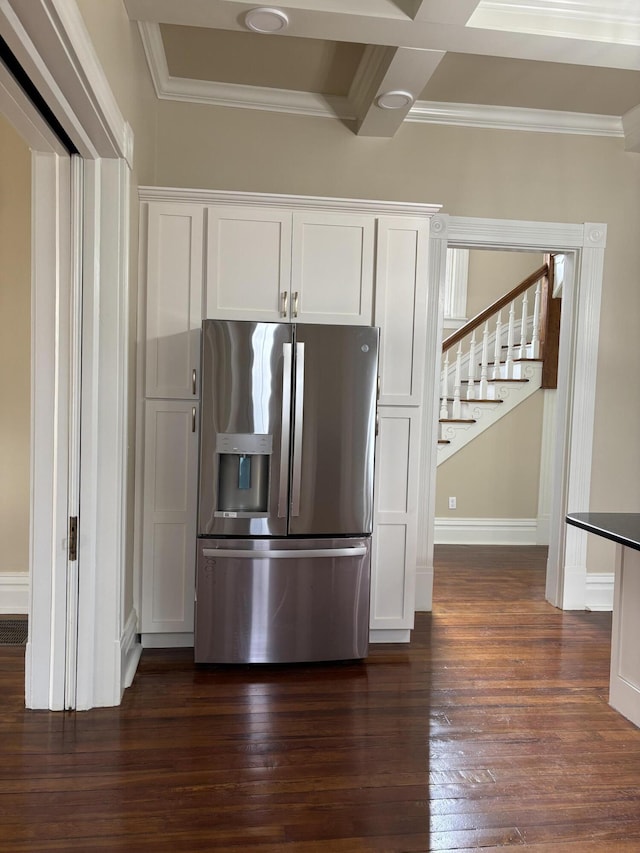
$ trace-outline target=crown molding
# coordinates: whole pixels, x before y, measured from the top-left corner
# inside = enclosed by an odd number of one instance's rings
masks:
[[[482,0],[469,21],[469,26],[482,29],[493,29],[555,37],[574,38],[635,46],[640,45],[640,12],[631,12],[628,5],[622,4],[617,0],[527,0],[521,3],[510,0]]]
[[[614,137],[624,137],[622,119],[616,116],[500,106],[418,101],[407,116],[407,121],[435,124],[506,130]]]
[[[163,99],[237,108],[252,109],[355,121],[358,104],[373,75],[383,60],[383,51],[371,51],[367,62],[362,64],[358,81],[354,81],[350,97],[328,96],[304,92],[228,83],[173,77],[169,75],[159,25],[139,21],[138,26],[157,96]],[[404,120],[421,123],[493,129],[624,138],[623,118],[617,116],[487,105],[478,105],[425,101],[417,101]]]
[[[237,207],[270,207],[315,210],[327,210],[361,214],[431,217],[440,211],[442,205],[413,202],[322,197],[286,194],[252,193],[253,192],[146,186],[139,186],[138,191],[140,202],[163,202],[174,203],[230,205]]]

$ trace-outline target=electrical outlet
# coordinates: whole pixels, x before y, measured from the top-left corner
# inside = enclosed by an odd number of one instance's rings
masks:
[[[457,501],[456,497],[451,496],[448,500],[448,504],[449,510],[455,510],[457,507]]]

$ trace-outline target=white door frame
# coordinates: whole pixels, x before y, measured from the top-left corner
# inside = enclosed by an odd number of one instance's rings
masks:
[[[417,588],[417,610],[431,610],[432,602],[438,404],[446,248],[457,248],[562,252],[568,257],[563,296],[555,434],[554,484],[551,510],[546,599],[561,609],[585,609],[587,595],[586,534],[576,528],[566,528],[565,519],[566,512],[589,511],[598,343],[606,225],[595,223],[571,224],[457,217],[439,214],[431,222],[430,245],[428,340],[434,342],[428,349],[425,376],[425,401],[434,400],[432,418],[426,417],[423,439],[421,516],[425,521],[420,542]]]
[[[129,179],[133,148],[133,133],[123,118],[94,51],[79,10],[73,0],[0,0],[0,33],[84,160],[82,389],[79,540],[78,647],[76,678],[76,708],[119,704],[123,689],[132,677],[140,652],[135,640],[135,613],[123,614],[127,480],[128,328]],[[26,700],[28,708],[64,708],[67,617],[66,534],[69,511],[66,481],[68,469],[68,432],[51,430],[52,424],[69,424],[69,371],[81,368],[77,361],[70,365],[67,355],[71,331],[68,325],[56,326],[56,311],[68,296],[61,284],[59,260],[70,247],[68,202],[61,198],[63,155],[49,152],[50,135],[20,92],[9,90],[6,100],[17,102],[16,116],[8,117],[34,150],[33,278],[34,298],[34,427],[32,443],[32,539],[30,553],[30,636],[26,658]]]

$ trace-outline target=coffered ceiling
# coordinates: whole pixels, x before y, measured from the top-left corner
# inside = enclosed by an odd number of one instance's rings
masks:
[[[123,0],[130,18],[138,23],[158,98],[320,116],[344,122],[361,136],[394,136],[405,120],[624,137],[627,149],[640,151],[640,0],[347,0],[291,0],[285,5],[262,7],[248,0]],[[252,26],[273,32],[253,32]]]

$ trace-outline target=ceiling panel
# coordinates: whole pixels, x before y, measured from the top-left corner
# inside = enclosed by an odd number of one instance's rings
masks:
[[[313,39],[170,25],[160,25],[170,75],[176,77],[259,86],[334,95],[346,95],[366,46],[347,42],[333,42]]]
[[[448,53],[442,60],[420,96],[421,100],[556,110],[621,116],[640,101],[640,71],[632,71],[503,58]]]

